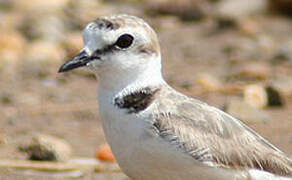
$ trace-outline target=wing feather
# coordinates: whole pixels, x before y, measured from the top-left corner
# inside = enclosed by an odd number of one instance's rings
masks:
[[[160,90],[157,106],[157,113],[154,115],[155,121],[153,125],[161,138],[176,146],[181,150],[187,153],[195,159],[211,166],[215,166],[238,169],[251,168],[259,169],[279,175],[292,176],[292,164],[290,159],[282,152],[247,126],[240,121],[214,107],[208,105],[197,100],[185,96],[172,89]]]

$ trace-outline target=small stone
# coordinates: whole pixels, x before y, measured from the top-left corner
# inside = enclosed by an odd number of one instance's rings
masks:
[[[290,0],[269,0],[270,5],[271,9],[277,10],[277,11],[285,14],[292,15],[292,1]]]
[[[278,106],[283,106],[284,104],[283,98],[281,95],[280,91],[276,88],[270,85],[270,86],[255,85],[254,83],[254,85],[250,85],[246,86],[243,93],[244,95],[244,101],[248,104],[256,108],[263,108],[267,106],[273,107]]]
[[[245,87],[243,94],[244,98],[244,102],[256,108],[262,108],[268,105],[268,96],[264,86],[253,84],[255,85],[249,85]]]
[[[240,99],[232,99],[226,104],[224,110],[225,108],[226,112],[242,121],[246,123],[253,123],[262,122],[266,122],[270,120],[270,116],[263,111],[263,110],[255,108]]]
[[[279,106],[283,106],[284,104],[283,97],[281,95],[280,91],[276,88],[272,86],[267,86],[265,89],[268,96],[268,106],[273,106],[271,107]]]
[[[33,136],[32,142],[31,144],[18,148],[22,151],[27,153],[28,155],[30,160],[54,161],[68,161],[72,153],[72,149],[71,147],[65,140],[55,137],[48,135],[42,134],[34,137]]]
[[[108,144],[104,144],[100,146],[99,146],[96,152],[96,158],[98,158],[98,159],[103,161],[114,162],[116,161],[114,156],[109,145]]]

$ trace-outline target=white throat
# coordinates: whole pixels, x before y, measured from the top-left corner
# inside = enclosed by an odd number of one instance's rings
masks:
[[[163,78],[161,70],[161,59],[160,55],[156,56],[148,56],[147,59],[141,61],[142,63],[132,68],[114,67],[114,69],[106,68],[102,69],[101,71],[96,73],[98,80],[98,87],[99,95],[109,95],[128,94],[135,91],[145,87],[153,87],[161,85],[166,84]]]

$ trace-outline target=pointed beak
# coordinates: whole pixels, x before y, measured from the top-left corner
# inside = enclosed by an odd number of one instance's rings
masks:
[[[86,66],[88,62],[89,62],[97,58],[98,57],[93,58],[88,55],[85,50],[82,50],[80,53],[66,62],[60,67],[58,71],[59,73],[71,70],[79,67]]]

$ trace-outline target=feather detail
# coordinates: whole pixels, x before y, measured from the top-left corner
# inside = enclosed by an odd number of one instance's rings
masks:
[[[155,120],[153,124],[156,133],[163,139],[194,158],[194,159],[210,166],[215,166],[236,169],[248,169],[252,168],[265,171],[282,176],[292,176],[292,167],[291,160],[283,153],[240,121],[221,111],[200,101],[185,96],[166,86],[159,91],[156,100],[156,113],[153,114]]]

